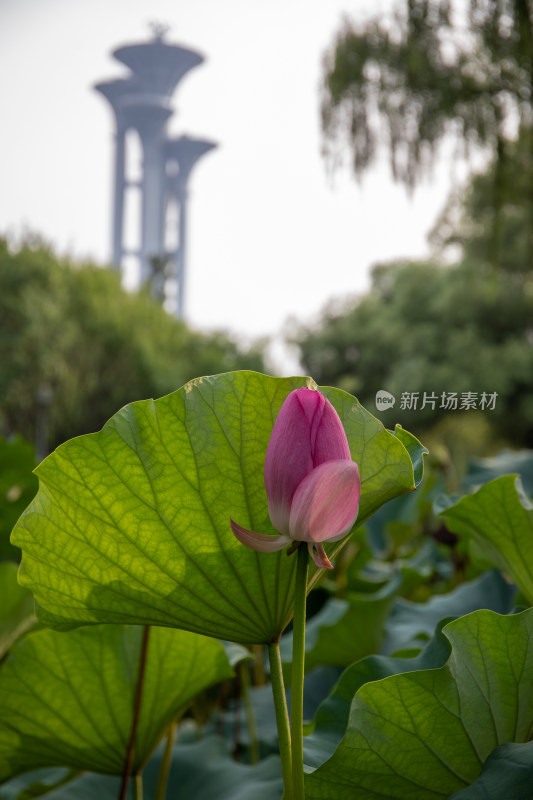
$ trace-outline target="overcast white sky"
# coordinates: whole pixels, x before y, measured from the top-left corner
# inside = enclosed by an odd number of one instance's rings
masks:
[[[126,69],[110,55],[116,46],[148,40],[150,20],[171,25],[167,40],[200,51],[207,60],[183,79],[174,97],[176,112],[169,127],[172,134],[184,133],[216,141],[220,146],[198,163],[191,180],[189,211],[187,321],[203,328],[223,327],[248,337],[279,334],[290,315],[304,321],[313,319],[328,299],[365,291],[369,268],[373,263],[399,256],[421,256],[427,251],[425,237],[446,199],[448,184],[441,169],[436,183],[419,188],[412,201],[392,183],[385,163],[358,187],[346,169],[331,182],[320,154],[319,91],[322,58],[345,14],[357,18],[368,9],[387,9],[389,0],[135,0],[0,0],[0,233],[20,234],[25,225],[50,240],[59,250],[105,262],[110,259],[113,119],[105,100],[90,87],[96,82],[124,75]],[[292,368],[288,361],[278,364],[280,373]]]

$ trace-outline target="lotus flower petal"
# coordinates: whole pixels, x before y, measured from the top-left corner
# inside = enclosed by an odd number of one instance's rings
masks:
[[[349,532],[357,517],[360,494],[360,478],[357,464],[352,461],[347,439],[341,420],[331,403],[319,391],[303,388],[290,392],[283,404],[274,425],[265,457],[264,474],[270,520],[281,535],[273,536],[249,531],[231,520],[232,533],[246,546],[261,552],[274,552],[293,542],[305,541],[317,566],[328,569],[332,567],[321,542],[338,540]]]
[[[317,567],[322,568],[328,568],[332,570],[333,566],[326,554],[323,547],[322,543],[317,543],[319,544],[309,542],[308,545],[309,552],[311,556],[314,560]]]
[[[289,535],[289,520],[293,496],[301,482],[317,466],[328,461],[342,460],[351,461],[351,456],[345,432],[337,413],[331,404],[320,392],[303,387],[290,393],[283,404],[275,423],[266,454],[264,472],[270,519],[275,528],[285,535]]]
[[[352,461],[338,460],[325,462],[314,469],[302,480],[295,493],[292,501],[289,524],[290,538],[300,541],[314,542],[333,541],[340,539],[351,530],[357,516],[360,496],[360,478],[357,464]]]
[[[256,551],[265,553],[279,551],[291,543],[290,538],[283,535],[275,536],[251,531],[241,526],[237,523],[230,519],[231,528],[237,539],[243,544]]]

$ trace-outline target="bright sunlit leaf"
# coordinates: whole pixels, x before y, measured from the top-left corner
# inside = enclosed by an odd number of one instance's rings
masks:
[[[263,473],[265,455],[273,424],[284,399],[292,389],[314,383],[306,378],[274,378],[247,371],[197,379],[165,398],[129,404],[113,417],[100,432],[68,441],[38,467],[40,491],[15,528],[12,541],[24,551],[20,580],[35,593],[40,620],[55,628],[98,622],[154,624],[178,627],[242,643],[268,642],[279,635],[291,617],[295,560],[282,552],[268,554],[252,552],[237,541],[230,530],[230,515],[250,530],[274,534],[268,515]],[[412,457],[417,463],[423,448],[413,437],[392,435],[349,394],[330,388],[322,390],[341,416],[354,460],[359,464],[362,486],[358,525],[389,499],[415,488]],[[403,443],[409,441],[410,456]]]

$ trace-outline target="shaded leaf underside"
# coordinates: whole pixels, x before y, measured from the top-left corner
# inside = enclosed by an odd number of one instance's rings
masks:
[[[493,564],[509,575],[526,596],[533,604],[533,506],[525,495],[519,477],[511,475],[506,475],[486,483],[475,494],[463,496],[457,503],[448,507],[441,512],[450,530],[467,538],[472,546],[474,557],[481,558],[484,564]]]
[[[137,685],[143,627],[99,625],[63,633],[45,630],[29,634],[12,648],[0,670],[0,782],[24,771],[41,767],[62,766],[117,775],[122,775],[131,728]],[[222,644],[216,640],[191,633],[167,628],[151,628],[149,637],[140,716],[135,744],[134,769],[142,765],[175,715],[197,694],[208,686],[234,675]]]
[[[489,611],[478,611],[450,623],[443,629],[452,646],[452,655],[442,668],[399,674],[363,685],[354,697],[346,734],[332,757],[306,778],[306,797],[318,800],[348,800],[359,792],[370,800],[437,800],[465,788],[476,780],[488,755],[499,745],[506,742],[527,742],[531,736],[533,713],[533,609],[517,615],[501,616]]]

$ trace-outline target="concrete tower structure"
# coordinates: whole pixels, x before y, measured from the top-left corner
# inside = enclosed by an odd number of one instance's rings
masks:
[[[170,140],[166,126],[173,113],[171,98],[181,79],[193,68],[201,64],[204,59],[198,52],[164,41],[165,29],[161,26],[154,26],[154,39],[149,42],[118,47],[112,55],[131,70],[126,77],[98,83],[95,87],[108,101],[114,113],[116,130],[115,145],[112,259],[115,267],[122,274],[133,265],[137,273],[136,282],[141,285],[150,283],[155,296],[173,303],[176,316],[183,317],[184,309],[187,185],[192,168],[199,158],[213,148],[216,144],[183,136]],[[132,177],[131,131],[135,131],[140,140],[142,159],[140,178]],[[131,192],[137,193],[138,198],[136,219],[130,219],[135,204],[127,201]],[[127,233],[135,233],[135,246],[127,245]],[[177,214],[170,214],[171,207],[177,208]]]

